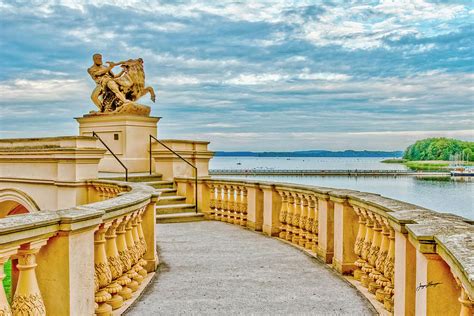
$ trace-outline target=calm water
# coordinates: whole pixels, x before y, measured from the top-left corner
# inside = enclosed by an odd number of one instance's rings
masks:
[[[338,170],[406,170],[407,168],[401,164],[388,164],[379,162],[385,158],[336,158],[315,157],[295,158],[273,157],[268,158],[252,157],[216,157],[211,160],[210,168],[213,169],[296,169],[315,169]]]
[[[239,178],[294,183],[349,189],[377,193],[389,197],[419,205],[440,212],[448,212],[474,219],[474,182],[434,181],[420,180],[413,177],[359,177],[337,176],[239,176]],[[286,169],[405,169],[404,165],[379,163],[382,158],[290,158],[290,161],[285,158],[229,157],[216,157],[211,160],[210,169],[246,169],[261,168]]]

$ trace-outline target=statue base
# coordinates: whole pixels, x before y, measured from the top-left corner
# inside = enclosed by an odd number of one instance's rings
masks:
[[[104,112],[90,111],[90,113],[83,116],[85,117],[89,116],[106,115],[121,114],[134,115],[149,116],[150,112],[151,112],[151,108],[148,106],[129,101],[130,102],[124,103],[124,104],[113,111],[109,112]]]
[[[75,118],[79,124],[79,135],[84,136],[92,136],[93,131],[97,134],[123,163],[127,167],[129,172],[149,172],[149,135],[157,136],[157,124],[161,117],[153,117],[142,115],[136,115],[125,113],[109,113],[86,114],[83,117]],[[99,171],[104,172],[124,172],[124,169],[111,153],[107,152],[105,156],[99,163]]]

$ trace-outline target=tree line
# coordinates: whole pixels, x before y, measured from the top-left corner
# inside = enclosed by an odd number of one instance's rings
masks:
[[[405,150],[403,158],[409,160],[450,160],[454,157],[462,157],[463,160],[468,161],[474,161],[474,142],[463,141],[454,139],[444,138],[430,138],[426,139],[420,140],[411,145]]]

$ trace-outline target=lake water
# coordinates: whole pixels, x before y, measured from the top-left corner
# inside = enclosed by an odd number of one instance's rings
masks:
[[[381,194],[381,195],[415,204],[440,212],[453,213],[474,220],[474,182],[420,180],[414,177],[360,177],[338,176],[224,176],[224,178],[240,178],[313,185],[337,188],[350,189]],[[379,162],[385,158],[321,158],[317,157],[303,158],[283,158],[237,157],[214,157],[210,163],[210,169],[252,169],[256,168],[265,169],[340,169],[348,170],[353,169],[363,170],[374,169],[404,170],[407,168],[400,164],[387,164]]]

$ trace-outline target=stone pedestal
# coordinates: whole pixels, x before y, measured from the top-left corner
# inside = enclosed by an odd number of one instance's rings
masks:
[[[161,117],[154,117],[125,114],[113,114],[111,115],[85,115],[76,119],[79,123],[79,133],[83,136],[92,136],[92,132],[96,132],[107,145],[127,167],[129,172],[149,172],[149,135],[157,136],[157,123]],[[124,172],[123,168],[108,151],[105,156],[101,161],[99,165],[99,171],[104,172]]]

